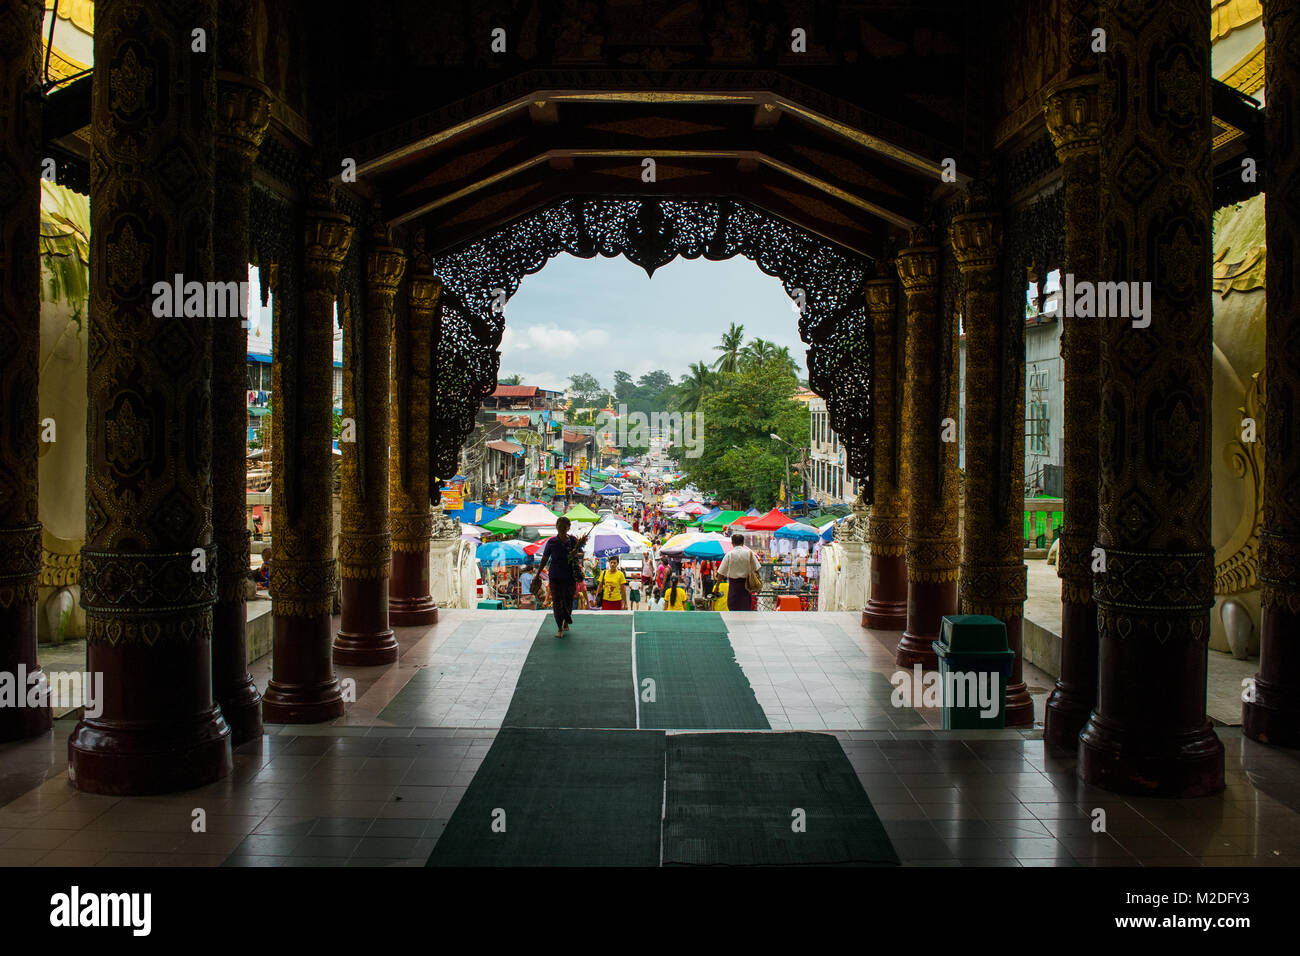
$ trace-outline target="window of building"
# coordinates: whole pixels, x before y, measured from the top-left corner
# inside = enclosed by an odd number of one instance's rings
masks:
[[[1026,440],[1030,454],[1049,455],[1050,423],[1047,403],[1042,401],[1032,401],[1027,404],[1028,416],[1026,422]]]

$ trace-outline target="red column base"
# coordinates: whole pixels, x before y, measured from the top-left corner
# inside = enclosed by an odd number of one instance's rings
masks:
[[[389,617],[390,623],[395,627],[429,626],[437,623],[438,617],[438,608],[431,599],[421,602],[413,602],[409,605],[399,604],[394,600],[390,598]]]
[[[331,656],[331,622],[328,614],[307,618],[283,617],[276,615],[273,622],[273,676],[262,699],[263,720],[268,723],[317,723],[343,716],[344,705],[340,683],[334,674]]]
[[[263,736],[261,698],[246,664],[246,604],[240,602],[218,602],[214,608],[213,656],[213,694],[231,731],[232,746]]]
[[[904,630],[907,623],[907,601],[908,587],[905,555],[878,555],[873,552],[870,556],[871,595],[862,614],[862,627],[881,630]]]
[[[1080,734],[1096,704],[1097,646],[1096,605],[1063,602],[1061,675],[1046,704],[1044,722],[1044,739],[1049,746],[1075,753],[1078,748]]]
[[[333,642],[333,661],[342,666],[375,666],[395,663],[398,655],[398,644],[389,623],[388,578],[357,579],[344,577],[342,581],[341,605],[342,611],[340,629]]]
[[[1111,723],[1093,713],[1082,732],[1078,750],[1078,775],[1084,782],[1113,792],[1159,797],[1199,797],[1221,792],[1224,788],[1225,751],[1208,721],[1194,731],[1170,734],[1147,726],[1133,730]]]
[[[1300,630],[1300,616],[1273,605],[1262,608],[1261,623],[1261,669],[1254,681],[1252,702],[1243,701],[1243,733],[1249,738],[1262,743],[1285,747],[1300,747],[1300,669],[1300,651],[1295,644],[1295,636]]]
[[[1027,685],[1021,681],[1016,683],[1009,683],[1007,687],[1004,706],[1005,710],[1005,727],[1011,727],[1032,726],[1034,719],[1034,707],[1032,699],[1027,690]]]
[[[93,676],[87,709],[93,714],[83,717],[68,740],[68,774],[71,785],[85,792],[114,795],[141,795],[188,790],[220,779],[232,772],[231,731],[211,696],[210,643],[207,639],[188,642],[167,640],[150,647],[139,644],[90,644],[87,649],[87,669]]]
[[[40,673],[37,650],[36,609],[33,604],[24,603],[8,609],[0,609],[0,670],[17,678],[21,668],[28,678],[28,685],[16,687],[15,691],[24,705],[0,708],[0,743],[31,738],[49,731],[52,726],[52,712],[49,706],[26,707],[27,693],[33,675]]]
[[[908,669],[919,663],[925,671],[937,669],[937,657],[931,644],[939,638],[943,616],[957,612],[957,581],[943,582],[908,581],[907,626],[897,646],[896,664]]]
[[[111,795],[143,795],[178,792],[195,788],[226,777],[232,770],[231,735],[220,710],[216,706],[187,725],[151,726],[143,728],[130,728],[86,720],[80,722],[68,742],[68,773],[70,785],[83,792]]]
[[[428,571],[429,565],[429,551],[425,549],[413,552],[393,551],[392,577],[389,582],[389,621],[392,626],[428,626],[436,623],[438,610],[429,593]]]

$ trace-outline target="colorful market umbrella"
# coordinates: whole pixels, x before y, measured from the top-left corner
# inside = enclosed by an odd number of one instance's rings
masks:
[[[711,518],[701,517],[701,530],[710,532],[721,532],[738,520],[745,517],[745,513],[741,511],[724,511]]]
[[[480,526],[485,530],[495,534],[515,534],[520,530],[520,526],[499,520],[495,519]]]
[[[470,539],[479,540],[487,531],[483,528],[478,526],[467,524],[461,524],[461,539]]]
[[[788,539],[797,541],[816,542],[821,538],[821,532],[813,526],[797,522],[792,522],[777,529],[774,534],[775,538]]]
[[[744,526],[750,531],[774,531],[789,524],[793,523],[793,520],[774,507],[772,510],[758,518],[746,522]]]
[[[610,484],[608,484],[599,489],[597,493],[603,496],[619,496],[622,494],[622,490]]]
[[[556,520],[559,516],[542,505],[534,503],[528,503],[517,506],[500,518],[501,522],[523,527],[527,526],[540,527],[555,527]]]
[[[699,502],[691,502],[679,508],[679,511],[688,515],[693,516],[702,515],[708,512],[707,508]]]
[[[565,517],[569,518],[571,522],[583,522],[592,524],[596,524],[600,522],[600,517],[584,505],[578,504],[565,513]]]
[[[698,540],[686,546],[683,551],[683,556],[694,559],[703,560],[720,560],[731,550],[733,546],[730,540],[720,535],[711,535],[706,538],[702,535],[702,540]]]
[[[516,541],[501,541],[479,546],[476,550],[476,557],[483,567],[518,566],[528,564],[529,556],[521,543]]]

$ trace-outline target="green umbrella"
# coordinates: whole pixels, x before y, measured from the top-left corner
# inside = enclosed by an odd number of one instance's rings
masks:
[[[566,513],[565,517],[569,518],[571,522],[583,522],[595,524],[601,521],[598,515],[593,512],[583,504],[577,504]]]
[[[512,534],[520,531],[520,526],[510,523],[498,520],[494,520],[481,526],[486,530],[496,534]]]

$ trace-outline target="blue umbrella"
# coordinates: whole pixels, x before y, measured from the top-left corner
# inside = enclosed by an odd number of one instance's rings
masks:
[[[725,555],[727,550],[720,541],[712,540],[695,541],[686,547],[682,552],[685,557],[702,560],[721,560]]]
[[[618,496],[622,494],[622,490],[608,483],[606,486],[600,489],[597,493],[604,496]]]
[[[476,550],[476,557],[482,565],[491,567],[508,566],[521,566],[529,563],[530,558],[524,549],[524,545],[518,541],[508,540],[481,545]]]
[[[774,537],[799,541],[816,542],[821,538],[821,532],[813,526],[797,522],[793,522],[776,530]]]

